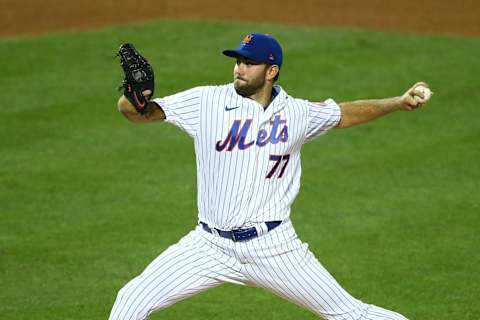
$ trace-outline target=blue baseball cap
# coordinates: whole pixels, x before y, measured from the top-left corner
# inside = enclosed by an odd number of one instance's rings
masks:
[[[223,54],[230,57],[243,57],[254,61],[266,63],[272,65],[277,65],[281,69],[283,55],[281,47],[277,40],[273,36],[265,34],[253,33],[245,36],[241,42],[238,48],[231,50],[224,50]]]

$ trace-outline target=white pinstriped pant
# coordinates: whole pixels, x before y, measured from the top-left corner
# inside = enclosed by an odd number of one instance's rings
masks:
[[[168,307],[176,302],[226,282],[261,287],[302,307],[325,319],[344,320],[406,320],[403,315],[372,305],[366,304],[354,298],[344,290],[318,261],[310,251],[307,244],[301,242],[294,230],[290,221],[285,221],[279,226],[263,236],[244,242],[236,242],[207,233],[199,226],[175,244],[171,246],[146,267],[143,273],[132,280],[120,290],[108,320],[135,320],[146,319],[152,312]]]

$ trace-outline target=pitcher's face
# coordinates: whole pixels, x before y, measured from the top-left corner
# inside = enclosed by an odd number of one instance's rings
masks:
[[[234,69],[234,87],[237,93],[245,97],[249,97],[260,91],[266,84],[267,73],[269,65],[244,58],[238,57]]]

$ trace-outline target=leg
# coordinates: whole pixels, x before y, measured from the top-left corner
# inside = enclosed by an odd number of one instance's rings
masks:
[[[226,255],[220,253],[199,235],[200,231],[196,230],[187,235],[178,243],[170,247],[159,256],[144,270],[142,274],[132,280],[119,291],[110,315],[109,320],[135,320],[146,319],[152,312],[169,306],[181,300],[208,289],[219,285],[226,281],[235,282],[236,275],[233,269],[233,260]]]
[[[406,318],[398,313],[375,306],[366,304],[354,298],[340,286],[337,282],[319,262],[310,251],[307,244],[302,243],[297,237],[292,227],[286,226],[265,236],[246,244],[244,248],[245,255],[251,259],[245,270],[251,282],[299,305],[324,319],[333,320],[406,320]]]

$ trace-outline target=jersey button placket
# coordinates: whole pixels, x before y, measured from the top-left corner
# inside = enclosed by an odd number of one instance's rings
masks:
[[[255,145],[255,151],[253,169],[252,181],[249,198],[249,202],[250,211],[255,209],[255,203],[251,201],[254,195],[256,187],[264,183],[263,179],[263,175],[259,175],[259,169],[263,167],[262,161],[266,161],[263,159],[266,158],[265,151],[269,148],[268,144],[262,147]],[[265,117],[261,117],[261,121],[256,128],[255,136],[257,137],[256,144],[260,130],[265,130],[269,132],[266,127],[270,124],[269,119],[264,121]]]
[[[263,119],[264,113],[260,108],[263,109],[263,108],[258,102],[254,101],[250,101],[250,106],[253,111],[252,118],[254,119],[253,124],[259,123],[255,126],[252,125],[252,136],[255,140],[255,144],[252,146],[253,158],[254,159],[252,169],[252,179],[248,193],[247,211],[250,212],[254,208],[254,204],[252,207],[252,200],[257,182],[258,167],[259,165],[258,161],[261,153],[257,144],[258,140],[258,134],[264,123]]]

